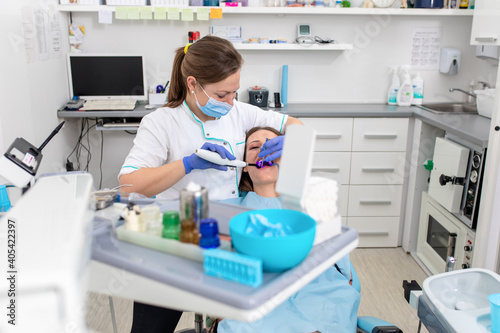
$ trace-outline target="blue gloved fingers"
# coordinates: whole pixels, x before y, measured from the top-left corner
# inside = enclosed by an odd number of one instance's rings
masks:
[[[274,160],[280,157],[281,157],[282,153],[282,150],[280,150],[276,152],[267,156],[263,159],[265,162],[269,162]]]
[[[223,158],[227,158],[228,160],[232,160],[236,159],[236,157],[232,155],[229,151],[222,146],[218,145],[214,145],[216,153],[217,152]]]
[[[226,158],[229,160],[233,160],[237,158],[231,154],[228,150],[223,147],[223,146],[207,142],[203,144],[204,145],[200,148],[203,149],[217,152],[222,158]]]
[[[266,158],[263,160],[267,161],[270,161],[275,159],[281,156],[281,152],[283,147],[284,140],[284,136],[278,136],[264,143],[261,148],[261,152],[258,155],[259,158]],[[278,156],[273,154],[279,152]],[[267,156],[270,155],[272,156]]]

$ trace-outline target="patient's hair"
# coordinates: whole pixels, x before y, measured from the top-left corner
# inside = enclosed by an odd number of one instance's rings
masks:
[[[208,35],[195,42],[187,48],[185,53],[185,47],[178,48],[174,59],[166,106],[173,108],[180,106],[187,96],[188,90],[186,81],[188,76],[192,76],[196,78],[197,82],[201,85],[216,83],[221,81],[240,70],[243,63],[243,59],[230,41],[219,37]]]
[[[254,191],[253,184],[253,182],[250,177],[248,172],[243,171],[242,174],[239,185],[239,191],[242,192],[247,192]],[[245,144],[245,146],[243,160],[246,161],[246,158],[247,144],[249,136],[256,132],[260,130],[267,130],[272,132],[279,136],[283,135],[284,134],[275,129],[271,127],[263,127],[257,126],[252,128],[246,133]]]

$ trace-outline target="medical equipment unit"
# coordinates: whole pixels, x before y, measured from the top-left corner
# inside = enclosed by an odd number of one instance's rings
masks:
[[[430,196],[424,192],[422,194],[422,203],[420,217],[419,231],[417,245],[417,256],[432,274],[437,274],[452,270],[471,268],[474,247],[475,245],[475,232],[464,224],[444,208]]]
[[[446,138],[437,138],[435,146],[431,176],[429,188],[429,194],[446,209],[471,229],[475,229],[479,213],[479,208],[485,159],[486,155],[486,148],[482,148],[472,143],[447,133]]]
[[[6,152],[0,158],[0,174],[14,185],[20,188],[25,188],[34,178],[36,174],[43,156],[41,152],[42,150],[48,143],[59,131],[66,121],[62,121],[52,132],[42,144],[37,148],[23,138],[16,138]]]
[[[9,243],[10,259],[7,275],[10,279],[1,278],[0,289],[7,291],[0,294],[0,303],[11,308],[7,308],[8,316],[0,321],[0,332],[9,332],[14,328],[19,332],[34,332],[47,333],[68,331],[82,333],[88,332],[84,305],[87,291],[88,265],[90,261],[93,212],[90,205],[93,182],[90,174],[73,172],[39,177],[35,183],[0,220],[6,227],[0,229],[0,238]],[[15,326],[10,325],[7,320],[14,320]]]
[[[448,133],[445,138],[436,138],[433,161],[428,194],[423,192],[417,247],[417,256],[434,275],[449,270],[470,268],[472,263],[475,241],[475,230],[477,223],[483,177],[484,160],[487,150]]]

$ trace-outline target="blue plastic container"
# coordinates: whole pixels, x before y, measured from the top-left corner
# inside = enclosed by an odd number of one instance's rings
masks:
[[[262,284],[262,260],[232,252],[216,249],[204,250],[204,271],[206,274],[249,285],[256,288]]]
[[[491,332],[494,333],[500,333],[500,294],[496,293],[498,294],[491,294],[487,297],[490,303],[491,317]]]
[[[443,8],[444,6],[444,0],[416,0],[415,3],[415,8]]]
[[[264,272],[281,272],[294,267],[306,258],[312,247],[315,235],[316,221],[309,216],[299,211],[279,209],[266,209],[264,210],[255,210],[239,214],[232,218],[229,225],[232,244],[235,250],[239,253],[261,259],[263,263],[263,268]],[[294,232],[285,236],[275,237],[265,237],[247,233],[246,228],[251,214],[259,214],[267,218],[270,223],[274,224],[279,223],[290,228]]]
[[[202,220],[201,218],[199,231],[201,236],[199,242],[199,246],[206,249],[216,248],[220,246],[220,241],[219,237],[218,224],[216,220],[212,218],[207,218]]]
[[[8,196],[7,189],[5,185],[0,185],[0,212],[7,212],[11,207],[11,203]]]

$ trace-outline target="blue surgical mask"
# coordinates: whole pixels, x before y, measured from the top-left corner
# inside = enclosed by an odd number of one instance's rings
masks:
[[[215,100],[214,98],[210,97],[200,85],[200,87],[209,99],[205,106],[201,106],[198,101],[196,95],[196,93],[194,94],[198,108],[206,115],[212,117],[218,118],[227,115],[227,113],[231,110],[233,106],[227,103]]]

